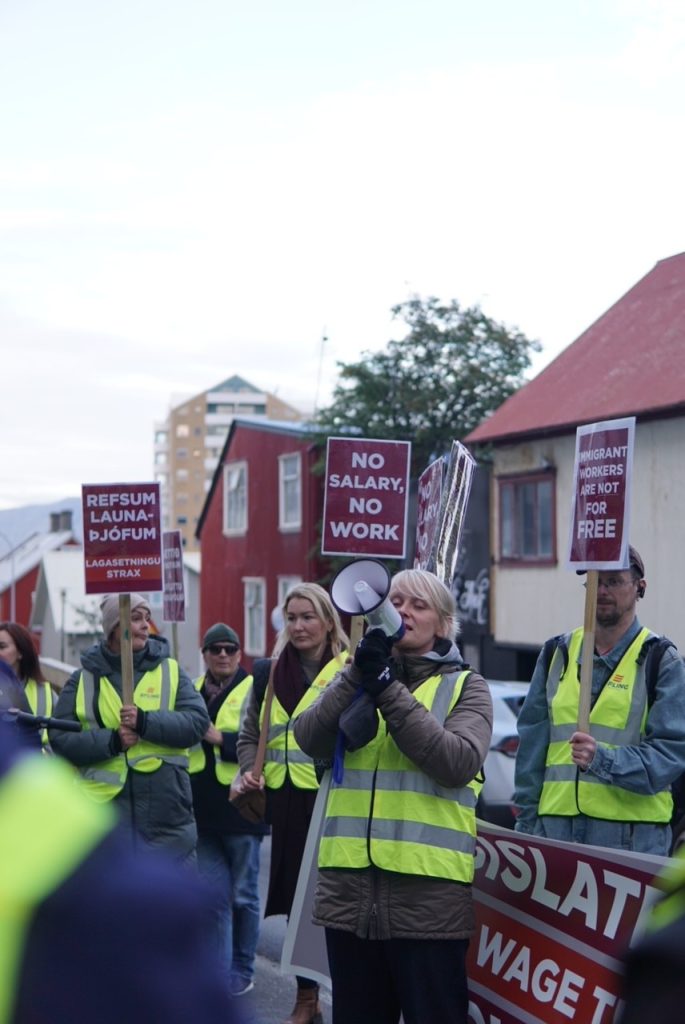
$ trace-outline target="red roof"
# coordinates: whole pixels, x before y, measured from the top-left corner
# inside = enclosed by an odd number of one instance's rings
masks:
[[[465,438],[467,443],[481,443],[512,438],[516,435],[565,432],[582,424],[626,416],[653,416],[685,411],[685,252],[661,261],[536,377],[503,403],[494,413]]]

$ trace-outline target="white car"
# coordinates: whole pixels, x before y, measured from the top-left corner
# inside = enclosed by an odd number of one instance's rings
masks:
[[[515,759],[518,748],[517,717],[529,688],[529,683],[500,681],[488,681],[493,703],[494,714],[491,746],[484,765],[484,782],[477,808],[477,816],[487,822],[508,827],[514,826],[513,804]]]

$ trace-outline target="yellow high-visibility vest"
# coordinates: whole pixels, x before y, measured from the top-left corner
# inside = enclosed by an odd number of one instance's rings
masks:
[[[6,1024],[11,1020],[28,929],[35,910],[76,868],[114,826],[116,818],[111,808],[92,804],[74,785],[74,777],[68,766],[59,759],[29,755],[21,758],[0,783],[0,951],[0,1024]]]
[[[550,734],[543,785],[538,810],[540,816],[575,816],[580,814],[604,820],[650,823],[668,823],[671,819],[673,804],[670,787],[652,795],[638,794],[611,784],[591,772],[580,772],[572,759],[570,737],[577,729],[580,694],[577,665],[581,650],[584,629],[580,628],[571,632],[566,666],[559,650],[555,652],[549,667],[547,682]],[[645,660],[639,658],[644,641],[653,634],[644,627],[631,643],[605,685],[590,712],[590,732],[600,745],[610,748],[638,745],[644,736],[648,709],[648,698],[645,674]]]
[[[293,726],[295,719],[316,700],[322,691],[342,668],[348,657],[347,652],[343,652],[328,662],[306,690],[290,717],[275,695],[272,700],[264,770],[266,786],[271,789],[277,789],[283,786],[287,774],[296,788],[315,790],[318,786],[313,760],[300,749],[294,737]],[[264,715],[264,702],[260,714],[260,725]]]
[[[189,750],[151,743],[142,739],[129,749],[101,762],[79,767],[79,773],[89,794],[98,801],[111,800],[121,791],[125,783],[129,768],[145,773],[155,772],[164,762],[188,769]],[[133,703],[145,711],[174,710],[179,678],[179,664],[174,659],[163,659],[156,668],[144,674],[134,688]],[[100,727],[94,712],[95,686],[91,672],[81,671],[76,696],[76,713],[85,730]],[[119,729],[122,699],[107,677],[100,677],[98,710],[104,728]]]
[[[230,692],[220,707],[215,724],[217,729],[222,732],[238,732],[244,718],[253,682],[253,677],[249,675],[240,681]],[[238,763],[221,761],[221,748],[214,745],[215,767],[215,773],[218,781],[228,787],[238,773]]]
[[[52,715],[54,703],[52,689],[49,683],[38,683],[36,680],[30,679],[24,684],[24,691],[30,706],[31,710],[34,715],[48,717]],[[44,747],[49,743],[48,738],[47,729],[41,729],[41,742]]]
[[[363,869],[372,865],[394,872],[469,882],[473,880],[476,827],[475,807],[482,784],[481,775],[462,788],[443,787],[421,770],[402,753],[379,715],[379,727],[375,738],[362,748],[345,754],[343,778],[340,784],[332,783],[326,808],[323,834],[319,849],[319,867]],[[470,671],[432,676],[413,691],[413,696],[443,724],[458,701],[465,681]]]

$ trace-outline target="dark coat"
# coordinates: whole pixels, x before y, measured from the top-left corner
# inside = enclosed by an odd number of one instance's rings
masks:
[[[205,756],[205,766],[201,771],[190,775],[196,820],[199,833],[226,835],[231,834],[249,834],[262,836],[269,833],[269,827],[264,823],[255,824],[248,821],[233,807],[228,798],[228,788],[216,778],[214,746],[203,740],[202,745]],[[199,692],[205,702],[211,722],[215,724],[222,705],[233,689],[248,676],[240,666],[231,682],[212,698],[208,697],[204,684]],[[222,732],[221,761],[238,764],[236,748],[238,733]]]
[[[284,785],[278,789],[267,789],[267,820],[272,828],[272,837],[269,886],[264,917],[290,913],[317,791],[299,789],[293,786],[287,774]],[[251,770],[255,759],[260,730],[259,717],[270,666],[270,659],[259,659],[254,666],[255,685],[250,696],[238,743],[238,755],[242,772]],[[303,695],[310,683],[303,671],[300,682]]]
[[[360,938],[466,939],[474,935],[475,925],[471,885],[448,880],[395,873],[372,866],[362,869],[321,869],[317,878],[313,923],[354,933]],[[471,671],[465,682],[459,699],[443,725],[411,694],[421,682],[437,672],[460,671],[463,662],[455,645],[443,655],[431,654],[429,658],[407,657],[396,663],[397,678],[377,698],[378,709],[399,749],[425,773],[445,787],[463,787],[478,775],[488,751],[492,732],[493,707],[488,685],[480,675]],[[301,748],[315,758],[331,757],[335,747],[339,718],[355,697],[361,678],[353,662],[340,672],[315,703],[298,718],[293,731]]]
[[[194,854],[197,838],[190,781],[187,769],[164,762],[155,772],[129,771],[123,790],[112,800],[126,825],[151,846],[164,846],[182,859]],[[145,715],[143,737],[150,742],[183,749],[193,746],[205,733],[209,725],[209,717],[204,702],[185,673],[180,668],[175,710],[148,711]],[[118,733],[113,729],[97,728],[75,733],[49,730],[52,749],[78,767],[105,761],[117,753]],[[119,656],[112,653],[104,643],[98,643],[82,653],[81,666],[97,677],[105,676],[121,695],[121,665]],[[146,672],[153,670],[168,656],[168,643],[163,637],[150,637],[143,650],[134,654],[134,687]],[[69,679],[59,697],[54,717],[76,720],[76,695],[81,672],[80,668]]]

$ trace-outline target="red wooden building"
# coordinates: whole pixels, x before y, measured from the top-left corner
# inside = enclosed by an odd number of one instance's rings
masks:
[[[202,562],[200,582],[200,637],[210,625],[220,620],[235,628],[241,638],[244,666],[249,669],[254,658],[270,655],[276,635],[278,610],[288,589],[297,581],[323,581],[330,565],[320,558],[319,525],[323,508],[323,477],[312,472],[322,454],[301,424],[235,418],[231,426],[199,520],[196,535],[200,541]]]

